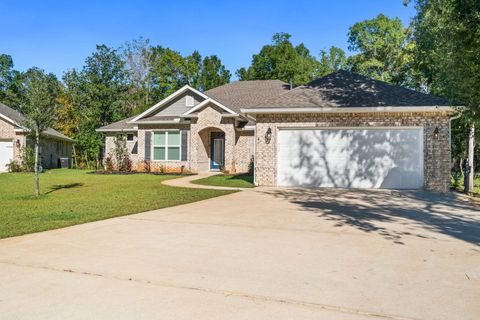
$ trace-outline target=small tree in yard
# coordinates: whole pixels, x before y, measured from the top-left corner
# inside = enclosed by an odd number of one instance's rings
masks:
[[[129,158],[128,150],[126,144],[126,136],[122,134],[120,134],[115,138],[114,143],[114,154],[118,171],[131,171],[131,162]]]
[[[34,163],[35,181],[35,195],[39,197],[39,152],[40,138],[41,134],[54,124],[56,111],[56,101],[58,90],[58,83],[54,75],[50,74],[46,74],[43,70],[36,68],[31,68],[25,74],[25,79],[24,83],[25,99],[22,104],[21,109],[26,118],[23,124],[29,131],[34,141],[34,155],[35,159]]]

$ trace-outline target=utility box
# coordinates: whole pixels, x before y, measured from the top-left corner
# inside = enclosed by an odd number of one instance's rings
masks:
[[[59,161],[59,167],[62,168],[70,168],[70,159],[68,158],[60,158]]]

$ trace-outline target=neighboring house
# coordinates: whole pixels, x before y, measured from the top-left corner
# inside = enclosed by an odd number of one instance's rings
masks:
[[[140,167],[146,161],[154,168],[161,167],[167,171],[182,168],[197,172],[222,169],[231,172],[246,172],[253,157],[256,184],[263,186],[289,186],[410,189],[421,188],[440,191],[448,191],[450,179],[450,119],[456,111],[443,99],[340,70],[306,85],[289,90],[285,83],[278,81],[243,81],[227,84],[201,93],[187,85],[139,115],[97,129],[106,135],[106,156],[113,153],[115,136],[127,133],[127,143],[132,160]]]
[[[33,147],[33,142],[28,136],[28,131],[22,125],[25,119],[23,115],[5,105],[0,103],[0,172],[4,172],[8,170],[6,166],[13,160],[20,162],[22,158],[22,153],[26,147]],[[53,129],[50,128],[41,134],[40,145],[40,155],[41,165],[45,168],[55,168],[60,167],[60,158],[68,159],[68,164],[71,165],[71,152],[74,141],[68,137]]]

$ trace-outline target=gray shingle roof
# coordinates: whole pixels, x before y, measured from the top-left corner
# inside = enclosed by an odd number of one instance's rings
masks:
[[[344,107],[348,108],[361,107],[396,107],[449,106],[448,102],[441,98],[369,78],[361,75],[345,71],[338,71],[321,78],[315,80],[307,84],[293,89],[282,94],[259,103],[255,106],[245,107],[241,109],[264,108],[331,108]]]
[[[25,121],[26,117],[17,111],[1,103],[0,104],[0,114],[1,114],[15,122],[20,125]],[[43,134],[50,137],[55,138],[66,141],[73,142],[74,142],[74,140],[59,132],[51,128],[48,128]]]
[[[280,95],[288,90],[288,85],[282,81],[278,80],[255,80],[253,81],[238,81],[230,83],[205,91],[204,94],[210,97],[236,112],[239,113],[241,108],[251,107],[260,103],[263,101]]]
[[[136,115],[131,117],[115,122],[99,128],[97,131],[108,131],[115,130],[122,131],[122,130],[126,131],[131,130],[135,130],[136,125],[134,124],[126,123],[136,117]]]

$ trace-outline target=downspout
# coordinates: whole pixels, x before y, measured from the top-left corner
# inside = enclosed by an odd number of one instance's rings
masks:
[[[254,133],[254,152],[253,150],[254,157],[254,161],[253,165],[254,169],[253,171],[254,177],[254,185],[257,186],[258,186],[256,176],[257,167],[256,169],[257,156],[256,152],[257,144],[257,129],[256,124],[255,122]]]
[[[451,149],[451,142],[452,136],[451,138],[452,133],[451,124],[452,120],[455,120],[461,117],[462,113],[463,112],[459,112],[458,114],[454,116],[449,118],[449,145]]]

